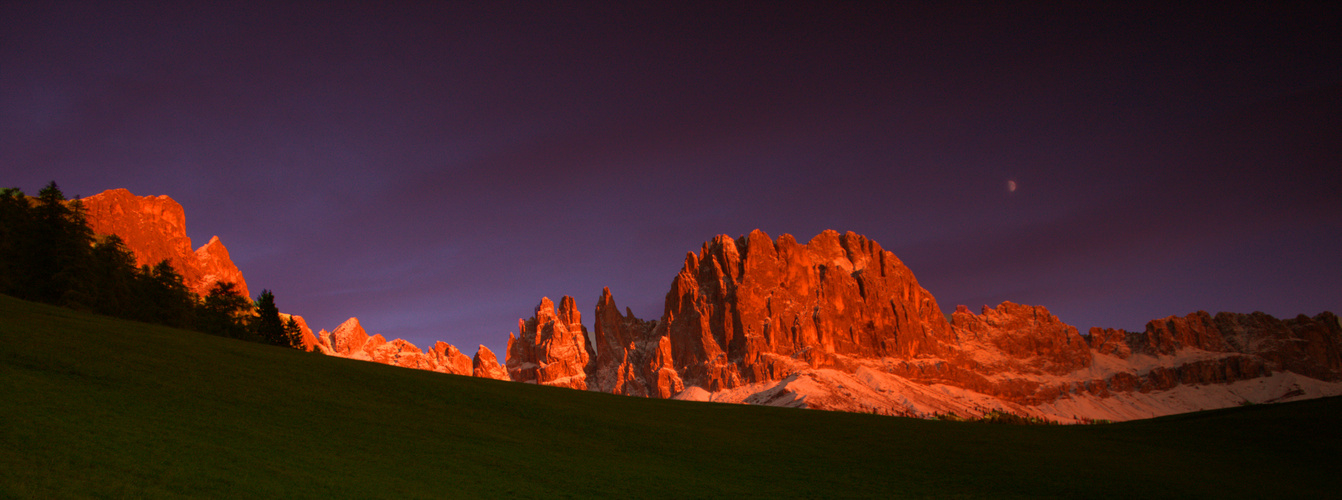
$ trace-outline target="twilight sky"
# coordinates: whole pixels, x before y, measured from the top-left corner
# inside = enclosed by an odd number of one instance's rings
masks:
[[[789,233],[804,242],[826,228],[863,233],[900,257],[945,310],[1008,301],[1046,306],[1070,325],[1139,329],[1150,319],[1202,310],[1270,313],[1280,317],[1342,309],[1342,11],[1336,4],[1165,6],[876,7],[863,4],[663,3],[469,3],[215,2],[0,3],[0,184],[34,192],[53,179],[72,197],[120,187],[139,195],[169,194],[184,206],[195,246],[218,234],[255,292],[272,289],[282,310],[303,315],[315,331],[357,315],[369,331],[428,347],[442,339],[471,354],[481,342],[497,352],[542,296],[573,295],[588,324],[603,285],[643,319],[656,318],[685,253],[718,234]]]

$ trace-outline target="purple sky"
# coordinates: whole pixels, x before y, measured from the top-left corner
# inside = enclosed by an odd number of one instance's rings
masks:
[[[1265,6],[1010,8],[874,8],[864,5],[744,3],[631,7],[622,2],[558,6],[548,2],[410,5],[262,2],[61,3],[0,3],[0,183],[33,193],[53,179],[71,196],[124,187],[139,195],[169,194],[184,206],[195,246],[218,234],[254,290],[273,289],[280,307],[328,330],[354,315],[372,332],[426,346],[443,339],[471,353],[480,342],[500,353],[507,336],[543,296],[574,295],[587,325],[603,285],[641,317],[655,319],[684,254],[717,234],[742,235],[756,228],[806,241],[825,228],[864,233],[900,257],[945,309],[1009,301],[1044,305],[1069,324],[1139,329],[1150,319],[1200,310],[1263,311],[1282,317],[1342,308],[1342,17],[1335,2],[1281,9]]]

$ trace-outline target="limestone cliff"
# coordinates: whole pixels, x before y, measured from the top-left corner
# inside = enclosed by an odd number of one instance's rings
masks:
[[[217,236],[193,252],[185,228],[185,214],[181,205],[168,196],[137,196],[124,189],[112,189],[82,200],[89,226],[96,235],[118,235],[134,255],[137,265],[154,265],[166,259],[182,276],[187,287],[203,298],[216,282],[234,282],[241,294],[251,298],[243,274],[232,262],[227,249]],[[317,350],[326,354],[412,368],[464,375],[474,375],[506,379],[506,373],[489,350],[481,346],[474,360],[449,344],[439,341],[428,352],[403,339],[386,340],[382,335],[369,336],[355,317],[330,332],[323,330],[315,336],[303,317],[281,313],[281,320],[294,319],[302,333],[302,345],[305,350]]]
[[[508,343],[506,364],[511,380],[582,389],[587,389],[586,370],[592,351],[587,341],[587,329],[582,326],[580,315],[572,298],[564,295],[558,310],[548,298],[542,298],[531,318],[518,320],[519,335],[514,338],[511,334]]]
[[[947,321],[933,298],[895,256],[861,235],[825,231],[802,246],[787,234],[774,241],[759,230],[737,239],[720,235],[687,256],[667,295],[662,319],[650,322],[619,311],[608,288],[597,299],[591,343],[568,296],[556,312],[545,298],[530,319],[519,320],[520,337],[510,337],[507,363],[512,380],[637,396],[707,400],[924,416],[946,413],[974,415],[998,409],[1063,421],[1139,418],[1242,403],[1342,394],[1342,326],[1331,313],[1282,321],[1263,314],[1198,313],[1149,322],[1144,332],[1092,328],[1086,337],[1043,307],[1005,302],[975,314],[960,305]]]
[[[1043,307],[1006,302],[974,312],[960,305],[947,317],[900,259],[863,236],[826,230],[803,245],[786,233],[775,240],[758,230],[737,238],[717,236],[686,256],[665,297],[661,319],[645,320],[620,311],[609,288],[597,299],[590,336],[572,298],[565,295],[557,306],[545,297],[510,335],[504,365],[483,344],[471,358],[443,341],[426,351],[405,340],[368,334],[356,318],[315,336],[298,315],[305,347],[325,354],[411,368],[644,397],[691,399],[919,416],[953,413],[967,417],[998,409],[1067,422],[1132,419],[1254,402],[1269,402],[1342,394],[1342,323],[1330,312],[1281,320],[1262,313],[1195,313],[1149,321],[1141,332],[1091,327],[1085,336]],[[166,196],[136,197],[124,189],[105,192],[83,200],[94,233],[120,235],[141,265],[167,260],[181,273],[190,289],[203,296],[216,281],[233,281],[247,294],[246,283],[217,236],[193,252],[181,206]]]
[[[472,375],[478,377],[489,378],[499,380],[510,380],[506,369],[498,363],[496,356],[492,351],[483,345],[479,345],[476,353],[472,359]]]
[[[82,199],[89,226],[95,234],[103,235],[116,234],[134,254],[137,265],[154,265],[166,259],[181,276],[188,288],[202,297],[208,294],[211,287],[218,282],[234,282],[242,295],[251,297],[241,271],[232,262],[227,250],[217,236],[193,252],[185,227],[185,215],[181,205],[168,196],[136,196],[124,189],[113,189]]]
[[[401,339],[387,340],[380,334],[369,336],[357,318],[350,318],[330,332],[321,330],[315,343],[317,350],[328,355],[374,362],[402,367],[460,375],[493,378],[507,377],[489,350],[481,345],[474,358],[467,356],[454,346],[444,342],[436,342],[432,349],[425,351],[408,341]]]

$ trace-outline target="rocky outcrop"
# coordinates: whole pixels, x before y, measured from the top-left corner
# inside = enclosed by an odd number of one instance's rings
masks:
[[[920,286],[903,263],[876,243],[854,233],[823,232],[803,246],[787,234],[774,241],[758,229],[737,241],[722,235],[704,245],[699,253],[689,253],[667,296],[659,333],[670,338],[673,363],[685,383],[714,391],[762,381],[781,380],[795,359],[817,368],[835,365],[837,357],[862,358],[892,357],[910,359],[942,355],[952,334],[932,295]]]
[[[328,333],[324,329],[319,332],[319,341],[333,353],[345,357],[356,357],[357,353],[362,353],[367,356],[363,348],[369,338],[357,318],[351,317],[340,325],[332,332]]]
[[[510,378],[514,381],[535,383],[583,390],[587,389],[586,369],[593,350],[587,340],[587,330],[581,323],[581,317],[571,296],[563,296],[558,310],[549,298],[543,298],[530,319],[519,319],[518,326],[519,334],[515,337],[510,333],[507,350],[506,366]]]
[[[1143,332],[1127,332],[1117,329],[1091,328],[1089,343],[1094,352],[1126,359],[1133,354],[1153,356],[1171,356],[1190,351],[1205,351],[1209,353],[1225,353],[1228,360],[1236,355],[1255,358],[1265,371],[1288,371],[1327,381],[1342,380],[1342,325],[1332,312],[1324,312],[1312,318],[1304,315],[1284,320],[1259,312],[1248,314],[1220,312],[1214,316],[1203,310],[1182,317],[1172,316],[1148,322]],[[1230,372],[1247,372],[1233,368]]]
[[[439,341],[430,352],[433,355],[432,360],[432,365],[439,367],[436,371],[461,375],[471,376],[474,370],[472,359],[459,351],[455,346]]]
[[[1088,332],[1087,343],[1095,354],[1110,355],[1122,359],[1126,359],[1132,355],[1131,347],[1127,339],[1127,332],[1121,329],[1093,327]]]
[[[987,372],[1032,372],[1061,375],[1091,366],[1092,358],[1090,348],[1075,327],[1064,323],[1042,306],[1029,306],[1003,302],[995,308],[983,307],[980,315],[969,314],[967,308],[959,307],[953,315],[953,325],[958,338],[989,343],[994,351],[1003,355],[1005,363],[985,366]]]
[[[203,297],[216,282],[234,282],[241,295],[251,298],[241,271],[232,262],[227,250],[216,236],[204,245],[193,251],[185,229],[185,215],[181,205],[168,196],[136,196],[124,189],[113,189],[83,199],[88,225],[95,234],[104,235],[116,234],[135,255],[136,265],[154,265],[166,259],[182,277],[190,290]]]
[[[596,354],[589,361],[587,382],[590,390],[635,396],[668,398],[683,390],[683,384],[672,362],[670,338],[654,334],[658,323],[638,319],[627,308],[625,313],[621,314],[608,288],[605,288],[597,302],[593,332]]]
[[[476,377],[489,378],[499,380],[510,380],[506,369],[498,363],[496,356],[492,351],[483,345],[479,345],[478,349],[472,360],[472,375]]]
[[[458,350],[454,345],[438,341],[431,350],[424,351],[413,344],[402,339],[387,340],[380,334],[369,336],[357,318],[350,318],[331,332],[321,331],[315,343],[317,349],[326,355],[369,361],[396,366],[467,376],[486,376],[497,379],[501,370],[488,348],[480,346],[481,352],[477,352],[474,360]]]
[[[1269,369],[1294,372],[1321,380],[1342,380],[1342,323],[1336,315],[1330,312],[1324,312],[1313,317],[1302,315],[1289,319],[1281,320],[1260,312],[1250,314],[1222,313],[1217,314],[1212,321],[1223,344],[1230,350],[1262,358],[1267,361]]]
[[[597,299],[590,345],[571,299],[566,296],[557,313],[545,298],[531,319],[519,320],[519,337],[510,336],[507,365],[513,380],[638,396],[707,400],[924,416],[945,412],[976,414],[1001,409],[1063,421],[1138,418],[1258,400],[1342,394],[1339,378],[1340,324],[1331,313],[1280,321],[1269,316],[1197,313],[1151,321],[1143,332],[1092,328],[1086,337],[1043,307],[1005,302],[975,314],[960,305],[947,322],[933,298],[895,256],[863,236],[826,231],[802,246],[787,234],[774,241],[759,230],[737,239],[721,235],[688,254],[667,295],[662,319],[650,322],[619,311],[608,288]],[[1210,391],[1174,394],[1182,387],[1216,387]],[[1189,394],[1215,394],[1209,400]]]
[[[1144,354],[1161,354],[1168,355],[1182,349],[1190,348],[1216,352],[1223,352],[1229,349],[1218,328],[1213,322],[1211,315],[1204,311],[1199,311],[1183,317],[1172,316],[1162,319],[1148,322],[1144,331],[1129,338],[1129,344],[1133,351]]]
[[[1043,307],[1004,302],[975,314],[961,305],[948,318],[900,260],[860,234],[825,231],[803,245],[787,234],[774,240],[759,230],[735,239],[722,235],[688,253],[666,296],[662,318],[652,322],[619,310],[609,288],[598,298],[590,337],[572,298],[565,295],[558,306],[545,298],[510,336],[504,365],[483,345],[472,358],[442,341],[426,351],[407,341],[368,334],[356,318],[314,336],[302,317],[291,316],[303,332],[303,347],[331,355],[403,367],[636,396],[776,405],[925,417],[948,413],[971,416],[999,410],[1062,421],[1123,420],[1254,402],[1268,402],[1342,394],[1342,324],[1332,312],[1280,320],[1266,314],[1196,313],[1150,321],[1140,333],[1092,327],[1085,337]],[[215,282],[232,281],[247,295],[246,284],[218,237],[192,252],[181,206],[166,196],[137,197],[125,190],[112,190],[83,200],[94,233],[119,235],[142,266],[168,259],[195,293],[204,295]]]
[[[193,252],[185,228],[185,215],[182,206],[168,196],[137,196],[124,189],[113,189],[81,200],[88,224],[94,233],[100,235],[117,235],[134,255],[137,265],[154,265],[166,259],[183,277],[184,283],[196,294],[204,297],[217,282],[234,282],[242,296],[251,297],[242,273],[232,262],[228,251],[217,236]],[[369,336],[356,318],[351,318],[331,332],[323,330],[316,336],[301,316],[280,313],[283,321],[294,319],[302,333],[302,349],[319,351],[325,354],[412,368],[464,375],[480,374],[492,378],[507,378],[506,371],[499,365],[492,352],[482,346],[474,360],[447,343],[438,342],[428,352],[403,339],[386,340],[382,335]]]
[[[287,322],[292,318],[298,326],[301,333],[301,348],[306,351],[318,350],[318,340],[302,316],[292,315],[284,313],[280,313],[280,317],[282,321]]]
[[[653,323],[619,313],[608,290],[603,291],[596,310],[595,357],[581,342],[582,324],[552,317],[548,299],[543,299],[533,319],[518,321],[522,336],[509,340],[508,367],[512,379],[627,394],[664,397],[692,385],[712,391],[783,379],[800,364],[814,368],[834,367],[845,358],[916,358],[936,356],[947,352],[946,342],[952,339],[950,328],[931,294],[922,288],[901,261],[874,242],[853,233],[824,232],[803,246],[786,234],[775,242],[759,230],[737,240],[722,235],[705,244],[699,253],[689,253],[666,298],[663,318]],[[572,383],[591,374],[591,385]],[[577,319],[576,310],[559,316]],[[554,334],[544,328],[555,323]]]

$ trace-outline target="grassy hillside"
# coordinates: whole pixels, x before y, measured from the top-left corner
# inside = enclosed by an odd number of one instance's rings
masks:
[[[1038,427],[938,422],[842,413],[640,399],[430,373],[323,356],[68,311],[0,295],[0,497],[544,497],[548,498],[895,497],[1325,497],[1335,494],[1342,401],[1334,399],[1241,408],[1120,424],[1077,427]]]

